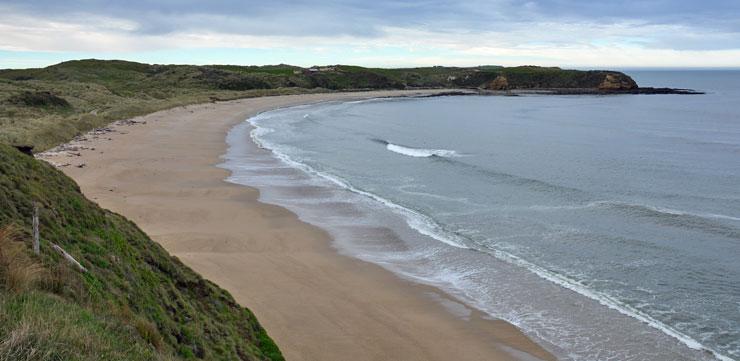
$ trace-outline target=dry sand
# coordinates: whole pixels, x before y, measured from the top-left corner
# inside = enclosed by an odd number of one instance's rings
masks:
[[[259,112],[285,106],[330,100],[407,95],[411,92],[394,91],[390,92],[321,94],[257,98],[176,108],[133,119],[138,123],[112,126],[113,131],[87,136],[88,140],[75,143],[79,150],[48,155],[44,158],[56,164],[70,164],[61,169],[78,182],[87,197],[135,222],[152,238],[199,273],[231,292],[239,303],[250,308],[277,343],[288,360],[550,360],[554,358],[507,322],[489,319],[480,312],[469,310],[438,290],[406,281],[377,266],[338,254],[326,232],[300,221],[294,214],[283,208],[258,202],[258,190],[225,182],[228,172],[216,166],[226,150],[225,135],[231,127]],[[455,308],[470,312],[470,317],[461,317]]]

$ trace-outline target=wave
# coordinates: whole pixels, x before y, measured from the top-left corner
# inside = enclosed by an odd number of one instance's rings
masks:
[[[417,148],[400,145],[391,143],[387,141],[379,139],[373,139],[373,141],[386,145],[386,149],[393,152],[407,156],[414,157],[424,158],[431,157],[445,157],[443,158],[459,156],[457,152],[453,150],[439,149],[431,149]]]
[[[446,158],[440,158],[440,159],[469,172],[475,172],[494,181],[519,187],[525,187],[532,191],[543,193],[550,195],[559,195],[570,200],[577,200],[586,201],[593,198],[588,193],[580,189],[548,182],[532,178],[517,175],[473,164],[456,159]]]
[[[617,201],[596,201],[585,204],[577,205],[538,205],[530,206],[528,209],[545,211],[554,210],[575,210],[602,207],[603,208],[622,208],[627,209],[631,208],[639,210],[654,212],[661,214],[675,216],[690,216],[706,218],[721,219],[735,221],[740,221],[740,217],[731,216],[722,214],[708,213],[698,213],[662,207]]]
[[[449,162],[452,165],[465,168],[494,179],[498,181],[514,185],[527,187],[531,190],[550,194],[555,193],[566,195],[571,199],[587,199],[585,192],[579,189],[550,183],[535,179],[520,176],[482,167],[455,159],[462,155],[454,150],[417,148],[394,144],[382,139],[372,138],[372,141],[385,145],[387,150],[406,156],[424,158],[434,157],[443,161]]]
[[[715,358],[722,361],[732,361],[732,359],[705,345],[690,336],[683,333],[675,328],[660,321],[630,305],[624,303],[611,296],[599,291],[592,290],[581,282],[577,281],[558,273],[539,266],[510,253],[506,252],[484,245],[479,245],[485,248],[488,253],[499,259],[521,267],[535,274],[540,277],[595,301],[602,305],[620,313],[638,320],[676,339],[691,349],[698,350],[709,353]]]
[[[727,215],[720,214],[706,213],[695,213],[687,211],[677,210],[668,208],[653,206],[646,205],[632,204],[625,203],[626,206],[641,207],[646,209],[649,211],[656,212],[662,214],[677,216],[684,216],[706,218],[722,219],[736,221],[740,221],[740,217],[735,217]],[[614,204],[619,204],[619,202],[614,202]]]
[[[689,230],[700,231],[735,239],[740,239],[740,229],[734,226],[721,222],[721,220],[728,221],[740,221],[740,217],[736,217],[728,215],[710,213],[692,212],[642,204],[617,201],[597,201],[579,205],[545,206],[537,205],[529,207],[529,209],[540,211],[548,211],[594,209],[601,209],[610,210],[630,216],[649,220],[656,224]]]
[[[408,225],[422,234],[449,245],[458,248],[469,248],[461,237],[453,235],[433,220],[432,218],[412,209],[400,205],[373,193],[362,190],[355,187],[348,182],[336,176],[323,172],[319,171],[304,163],[294,160],[275,145],[266,142],[259,137],[275,130],[258,126],[253,122],[254,129],[250,132],[250,136],[253,142],[261,148],[268,149],[280,160],[293,167],[301,170],[307,173],[324,179],[342,188],[357,194],[367,197],[384,205],[394,211],[404,216]]]
[[[640,204],[636,204],[621,202],[599,202],[602,206],[631,216],[635,216],[651,220],[656,224],[689,230],[697,230],[733,239],[740,239],[740,230],[736,227],[723,223],[717,221],[717,219],[736,220],[738,218],[724,215],[702,214]]]
[[[254,127],[250,134],[251,138],[259,147],[270,150],[278,159],[295,168],[324,179],[346,190],[366,197],[382,204],[398,214],[404,216],[408,225],[419,233],[446,244],[454,247],[487,253],[498,259],[523,268],[546,280],[584,296],[620,313],[638,320],[676,339],[691,349],[703,351],[722,361],[732,361],[732,359],[703,344],[695,339],[635,308],[607,294],[593,290],[580,282],[532,263],[511,253],[472,241],[456,232],[448,230],[432,218],[422,213],[406,207],[373,193],[356,188],[348,182],[334,175],[319,171],[304,163],[294,160],[287,154],[281,151],[279,146],[264,141],[260,136],[272,132],[273,129],[258,126],[252,121]],[[600,201],[587,204],[584,208],[601,206],[612,207],[624,207],[630,205],[622,202]],[[651,209],[651,207],[639,205],[632,205],[642,209]],[[374,140],[389,145],[390,143],[380,140]]]
[[[458,155],[454,150],[436,149],[429,149],[411,148],[389,143],[386,147],[390,151],[404,155],[414,157],[430,157],[434,156],[443,157],[450,157]]]

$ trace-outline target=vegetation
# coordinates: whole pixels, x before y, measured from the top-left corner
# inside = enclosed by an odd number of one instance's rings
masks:
[[[195,273],[150,239],[134,224],[119,215],[103,209],[84,197],[75,183],[55,168],[24,154],[9,146],[0,144],[0,360],[167,360],[190,359],[225,360],[283,360],[280,352],[250,311],[239,306],[228,293]],[[38,204],[41,235],[41,253],[35,256],[30,245],[33,204]],[[51,248],[52,244],[60,246],[88,270],[84,272],[71,265]]]
[[[448,67],[433,67],[398,69],[385,69],[338,65],[325,67],[303,68],[288,65],[254,66],[215,65],[211,66],[171,65],[153,65],[122,61],[79,60],[66,62],[40,69],[18,69],[0,70],[0,142],[35,146],[35,151],[42,151],[68,140],[81,133],[117,120],[189,104],[258,96],[346,90],[431,88],[477,88],[497,90],[553,88],[599,88],[609,73],[624,81],[619,86],[637,86],[627,75],[615,72],[562,70],[558,68],[481,66],[468,68]]]
[[[23,93],[7,98],[10,103],[22,106],[37,107],[66,108],[70,108],[71,106],[67,101],[62,98],[56,96],[47,91],[36,92],[24,91]]]

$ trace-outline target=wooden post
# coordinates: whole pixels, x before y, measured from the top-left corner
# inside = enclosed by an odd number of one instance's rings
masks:
[[[83,266],[69,254],[63,249],[59,246],[55,244],[51,243],[51,247],[62,255],[69,263],[73,265],[77,268],[82,272],[87,272],[87,269]]]
[[[33,221],[32,219],[33,225],[33,247],[34,253],[38,255],[40,252],[40,243],[39,228],[38,205],[37,203],[34,203],[34,208]]]

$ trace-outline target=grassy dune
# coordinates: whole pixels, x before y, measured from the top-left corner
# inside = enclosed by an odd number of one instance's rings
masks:
[[[257,96],[288,94],[308,91],[300,89],[260,89],[230,90],[211,86],[196,78],[200,75],[196,67],[184,66],[165,67],[163,71],[151,65],[116,61],[73,61],[41,69],[0,71],[0,142],[16,144],[34,144],[36,151],[44,150],[66,141],[93,128],[103,126],[113,121],[150,113],[156,111],[190,104]],[[51,104],[28,104],[17,101],[17,97],[25,92],[33,94],[47,92],[69,103],[68,107],[55,106]]]

